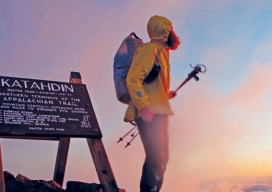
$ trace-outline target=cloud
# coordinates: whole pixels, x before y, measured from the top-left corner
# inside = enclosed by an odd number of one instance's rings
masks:
[[[270,192],[272,191],[271,186],[271,184],[265,180],[271,180],[271,178],[238,178],[236,179],[231,179],[231,181],[225,180],[227,181],[219,181],[208,184],[206,185],[208,186],[202,186],[202,188],[196,191],[199,192]]]

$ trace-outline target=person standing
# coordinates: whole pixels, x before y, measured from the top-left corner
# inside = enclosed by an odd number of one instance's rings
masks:
[[[161,188],[165,171],[169,156],[168,143],[168,115],[174,115],[168,100],[176,96],[175,92],[170,90],[170,75],[169,50],[176,50],[180,44],[179,38],[173,30],[172,22],[165,17],[156,15],[150,18],[147,24],[147,29],[150,41],[139,47],[135,52],[131,66],[126,79],[128,90],[131,97],[131,101],[126,111],[124,120],[128,122],[135,121],[137,125],[144,148],[146,156],[142,171],[142,175],[140,183],[140,192],[159,192]],[[148,76],[154,65],[154,62],[159,65],[161,69],[158,76],[151,83],[145,83],[144,80]]]

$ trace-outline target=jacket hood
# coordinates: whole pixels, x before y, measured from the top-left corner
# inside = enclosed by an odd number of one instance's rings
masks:
[[[147,28],[148,34],[152,42],[159,42],[163,44],[164,44],[167,42],[169,34],[172,29],[172,23],[168,18],[156,15],[152,17],[151,17],[149,21],[148,20]]]

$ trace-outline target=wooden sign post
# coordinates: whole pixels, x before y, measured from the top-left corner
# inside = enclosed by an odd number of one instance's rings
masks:
[[[5,192],[5,183],[3,171],[2,159],[1,144],[0,147],[0,192]]]
[[[96,118],[95,114],[86,86],[82,82],[80,73],[76,72],[71,72],[69,83],[18,78],[10,77],[0,77],[0,137],[4,138],[50,140],[59,140],[58,150],[57,155],[54,174],[54,180],[62,186],[64,178],[70,142],[70,138],[75,137],[82,138],[86,138],[93,160],[99,180],[103,187],[103,192],[118,192],[119,190],[110,165],[105,149],[102,142],[102,134]]]

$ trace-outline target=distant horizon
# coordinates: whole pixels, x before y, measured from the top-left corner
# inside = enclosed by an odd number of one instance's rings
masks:
[[[216,180],[212,181],[200,185],[198,191],[195,192],[220,192],[220,190],[231,191],[235,189],[238,192],[254,192],[251,190],[258,190],[258,192],[271,192],[272,190],[272,176],[270,177],[249,177],[245,176],[243,177],[239,177],[215,179]]]

